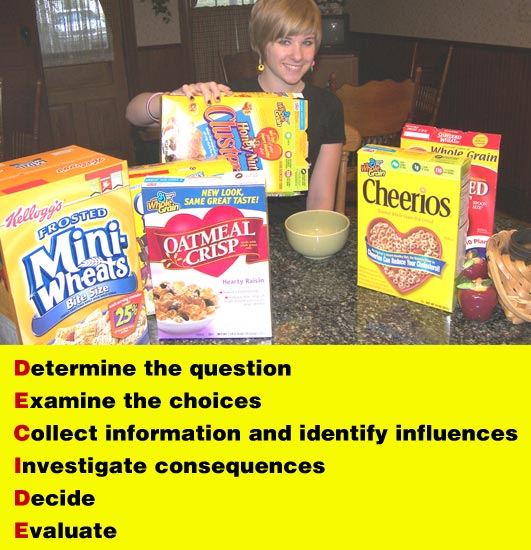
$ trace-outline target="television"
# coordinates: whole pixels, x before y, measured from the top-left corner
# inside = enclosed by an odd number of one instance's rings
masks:
[[[347,38],[349,30],[349,14],[322,14],[322,33],[321,50],[341,50],[347,48]]]

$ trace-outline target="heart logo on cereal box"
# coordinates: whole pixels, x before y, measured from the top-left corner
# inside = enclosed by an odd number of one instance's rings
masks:
[[[279,144],[279,134],[277,130],[271,127],[266,127],[259,131],[256,137],[258,142],[258,146],[254,148],[254,151],[261,159],[273,161],[278,160],[282,155],[282,148]]]
[[[372,220],[367,229],[366,242],[368,257],[377,264],[381,272],[395,290],[402,295],[412,291],[426,283],[430,277],[441,274],[445,264],[442,260],[442,243],[436,234],[428,228],[420,226],[415,227],[402,234],[393,223],[383,217]]]
[[[166,269],[193,269],[211,276],[218,277],[227,271],[240,256],[246,256],[248,263],[265,260],[268,254],[267,229],[261,218],[245,217],[238,209],[231,206],[218,206],[209,210],[202,219],[186,212],[178,214],[169,219],[163,228],[146,228],[150,261],[161,261]]]

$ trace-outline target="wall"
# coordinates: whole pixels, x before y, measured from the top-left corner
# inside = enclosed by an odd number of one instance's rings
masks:
[[[493,45],[531,48],[531,0],[409,0],[402,2],[395,0],[373,0],[366,2],[355,0],[347,0],[345,10],[350,14],[350,29],[354,32],[424,38]]]
[[[165,23],[160,15],[155,14],[150,0],[133,0],[134,20],[137,50],[135,54],[137,67],[134,82],[134,89],[130,90],[131,96],[143,91],[161,91],[172,90],[187,82],[191,82],[192,76],[191,70],[182,41],[179,14],[179,0],[170,0],[168,7],[171,13],[171,19],[170,23]]]
[[[161,15],[156,15],[150,0],[134,0],[133,4],[136,36],[138,47],[173,44],[181,43],[179,15],[178,4],[178,0],[169,0],[167,5],[171,15],[171,20],[167,23],[164,22]]]

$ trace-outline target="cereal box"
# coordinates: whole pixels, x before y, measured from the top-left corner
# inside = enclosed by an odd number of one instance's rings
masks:
[[[468,157],[471,161],[469,205],[468,209],[469,225],[467,232],[466,247],[467,251],[475,250],[480,257],[485,257],[487,240],[493,235],[500,144],[501,140],[501,135],[476,132],[467,132],[410,124],[406,124],[403,129],[401,140],[401,148],[410,148],[459,157]]]
[[[141,267],[141,272],[145,296],[146,309],[148,314],[154,314],[154,309],[152,297],[152,288],[147,261],[147,248],[143,218],[143,205],[141,195],[141,189],[146,177],[163,177],[168,176],[181,178],[192,177],[199,177],[222,174],[233,170],[230,164],[225,158],[214,158],[202,161],[186,160],[164,163],[134,166],[128,168],[129,186],[133,201],[137,244]]]
[[[2,335],[10,340],[1,343],[44,344],[126,344],[148,343],[147,327],[135,234],[131,196],[129,191],[126,162],[76,146],[71,146],[0,164],[0,238],[2,257]],[[8,335],[13,335],[15,328],[17,336],[13,342]]]
[[[264,175],[262,171],[252,172],[230,172],[220,177],[179,179],[169,178],[147,178],[142,189],[145,225],[159,339],[190,338],[238,338],[271,337],[271,320],[268,233]]]
[[[272,195],[293,195],[308,190],[308,166],[307,113],[306,102],[300,94],[274,94],[258,92],[254,93],[236,93],[210,105],[206,105],[202,97],[197,97],[192,101],[186,97],[166,95],[162,98],[161,142],[161,158],[163,162],[189,158],[200,159],[221,156],[228,159],[234,172],[264,170],[266,180],[266,193]]]
[[[461,267],[465,249],[470,159],[369,145],[359,150],[358,157],[358,285],[446,311],[452,311],[455,304],[455,279]]]

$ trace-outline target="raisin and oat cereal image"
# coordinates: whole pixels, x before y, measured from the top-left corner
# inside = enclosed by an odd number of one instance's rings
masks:
[[[161,282],[159,285],[155,286],[153,290],[156,318],[161,321],[173,321],[176,323],[184,323],[188,321],[197,321],[202,320],[214,314],[219,306],[219,302],[218,297],[211,288],[201,288],[195,284],[187,285],[182,282]]]

